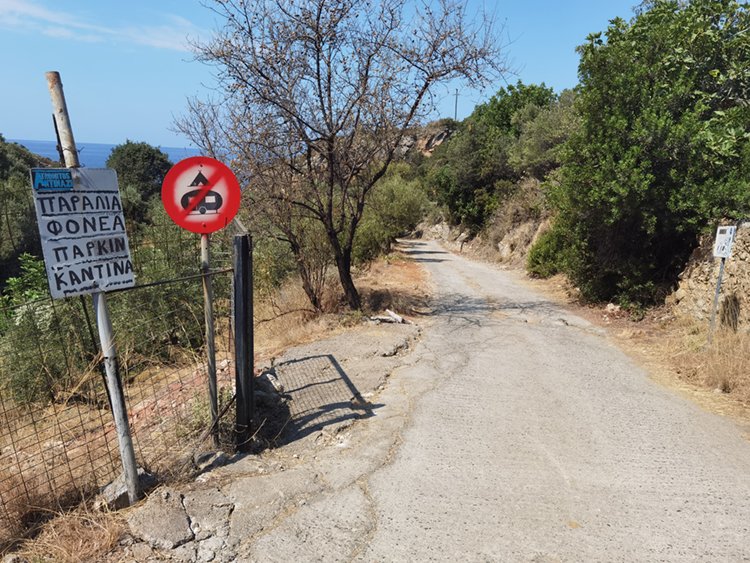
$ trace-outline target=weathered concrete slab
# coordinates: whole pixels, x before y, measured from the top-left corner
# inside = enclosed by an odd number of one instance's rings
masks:
[[[361,492],[355,482],[383,464],[394,444],[409,400],[398,393],[387,405],[378,401],[388,377],[402,364],[421,331],[414,325],[380,325],[370,324],[333,338],[291,349],[277,361],[274,372],[288,397],[290,419],[280,442],[284,447],[263,454],[233,457],[227,465],[206,471],[192,484],[154,494],[141,506],[132,511],[128,518],[133,534],[145,541],[129,548],[128,556],[137,553],[152,562],[166,558],[180,561],[223,562],[248,560],[250,547],[267,536],[264,545],[273,550],[275,529],[300,512],[295,521],[301,526],[317,518],[308,506],[320,496],[347,489],[342,502],[332,495],[327,502],[348,504],[353,511],[344,517],[328,514],[319,516],[339,530],[331,533],[331,540],[345,551],[358,546],[360,532],[370,526]],[[361,436],[350,427],[360,421],[366,421]],[[300,553],[298,546],[282,552],[291,554]],[[262,548],[257,552],[277,560]]]
[[[375,525],[375,520],[364,492],[356,485],[341,491],[327,495],[315,502],[305,506],[289,517],[285,519],[275,528],[250,545],[247,551],[239,553],[241,560],[250,561],[281,562],[308,562],[317,561],[331,563],[351,561],[351,557],[364,545]]]
[[[151,495],[144,504],[135,508],[127,517],[127,522],[133,534],[156,548],[167,549],[172,549],[194,539],[194,534],[190,526],[187,514],[183,505],[183,497],[181,493],[171,488],[164,488]]]

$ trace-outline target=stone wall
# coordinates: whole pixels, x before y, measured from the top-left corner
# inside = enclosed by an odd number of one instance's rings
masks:
[[[675,313],[679,316],[691,317],[697,320],[706,320],[710,317],[720,266],[720,259],[712,256],[715,233],[702,238],[700,246],[693,252],[686,268],[680,276],[680,282],[678,288],[666,302],[673,304]],[[719,322],[737,328],[738,325],[750,326],[750,222],[745,222],[738,228],[731,255],[726,261],[717,318]]]

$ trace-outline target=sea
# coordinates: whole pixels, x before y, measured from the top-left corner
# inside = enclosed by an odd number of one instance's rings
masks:
[[[106,166],[106,161],[116,144],[91,143],[76,141],[80,161],[82,166],[93,168],[101,168]],[[59,159],[55,141],[48,141],[13,139],[8,139],[9,142],[14,142],[22,145],[32,152],[55,161]],[[201,150],[191,147],[157,147],[168,156],[171,162],[175,163],[185,158],[201,155]]]

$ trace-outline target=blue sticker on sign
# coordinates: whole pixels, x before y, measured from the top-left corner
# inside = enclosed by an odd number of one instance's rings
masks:
[[[71,170],[67,169],[31,169],[33,189],[37,191],[70,191],[74,189],[74,184]]]

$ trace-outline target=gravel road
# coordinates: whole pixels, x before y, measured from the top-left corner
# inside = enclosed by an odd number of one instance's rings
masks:
[[[517,275],[453,255],[433,241],[405,242],[407,252],[430,271],[435,297],[419,341],[373,398],[368,415],[312,451],[298,446],[279,472],[271,461],[247,458],[204,478],[203,484],[162,498],[178,498],[177,511],[186,511],[190,528],[179,549],[186,560],[293,561],[750,561],[750,444],[733,422],[705,412],[655,383],[609,342],[600,330],[526,288]],[[319,342],[312,356],[319,357],[326,344]],[[353,376],[355,363],[341,363]],[[333,357],[347,352],[328,350]]]

